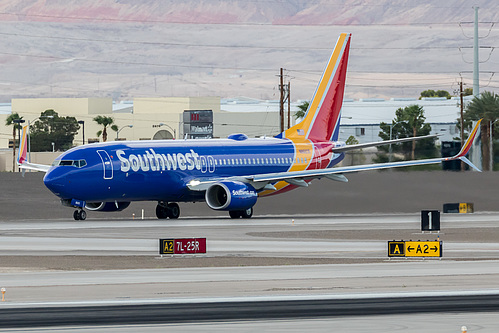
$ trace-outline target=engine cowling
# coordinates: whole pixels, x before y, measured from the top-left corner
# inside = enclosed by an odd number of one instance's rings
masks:
[[[130,202],[97,202],[93,203],[86,203],[85,208],[91,211],[102,211],[106,212],[121,211],[127,208],[130,204]]]
[[[257,200],[257,192],[251,185],[236,181],[223,181],[215,184],[209,187],[206,192],[205,197],[206,202],[209,207],[215,210],[223,210],[227,211],[240,210],[244,210],[253,207]]]

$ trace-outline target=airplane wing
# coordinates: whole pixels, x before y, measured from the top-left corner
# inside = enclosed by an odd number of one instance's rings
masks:
[[[35,171],[48,172],[48,171],[51,166],[49,165],[44,165],[31,163],[25,162],[21,164],[18,163],[18,165],[20,169],[31,170]]]
[[[290,184],[305,187],[309,185],[305,180],[324,177],[343,182],[348,181],[344,175],[348,173],[372,170],[378,170],[392,168],[420,165],[435,164],[446,161],[461,160],[477,171],[482,171],[474,165],[465,157],[468,153],[476,136],[481,120],[479,120],[467,140],[458,154],[452,157],[438,158],[373,164],[330,168],[289,172],[285,172],[240,176],[217,180],[213,179],[200,181],[193,180],[187,184],[189,189],[197,191],[203,191],[216,182],[224,180],[234,180],[252,184],[255,188],[272,189],[270,182],[285,181]]]
[[[49,165],[44,165],[32,163],[27,162],[27,127],[29,126],[24,126],[23,129],[22,136],[22,140],[20,145],[19,150],[17,161],[18,166],[20,169],[24,169],[38,171],[47,172],[51,166]]]
[[[395,144],[411,141],[416,141],[424,139],[435,138],[436,138],[440,135],[425,135],[427,136],[412,137],[399,139],[389,140],[359,144],[349,145],[338,147],[333,148],[332,151],[334,153],[339,153],[347,151],[365,148],[384,145]]]

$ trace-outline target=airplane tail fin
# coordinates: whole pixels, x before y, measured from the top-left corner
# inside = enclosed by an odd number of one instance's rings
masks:
[[[306,114],[303,120],[299,123],[280,134],[278,137],[285,137],[291,139],[318,141],[338,140],[339,127],[345,84],[351,34],[342,33],[339,37],[328,63],[326,66],[313,98],[310,103]]]
[[[17,159],[17,163],[20,169],[26,170],[30,170],[46,172],[50,169],[50,165],[45,165],[30,163],[27,159],[27,150],[28,146],[27,137],[28,126],[23,126],[22,137],[19,147],[19,150]]]
[[[27,154],[27,127],[29,126],[24,126],[22,132],[22,136],[19,147],[17,162],[19,166],[25,163],[26,162]]]

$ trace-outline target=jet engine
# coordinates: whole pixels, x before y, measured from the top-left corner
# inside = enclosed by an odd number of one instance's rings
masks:
[[[86,203],[85,208],[91,211],[104,211],[106,212],[121,211],[127,208],[130,204],[130,202],[96,202],[92,203]]]
[[[215,210],[222,210],[229,211],[244,210],[253,207],[257,200],[257,192],[251,185],[236,181],[224,181],[215,184],[208,188],[205,195],[206,202],[209,207]]]

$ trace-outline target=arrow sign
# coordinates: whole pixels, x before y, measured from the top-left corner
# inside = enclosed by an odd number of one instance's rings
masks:
[[[442,257],[442,241],[405,241],[405,257]]]

